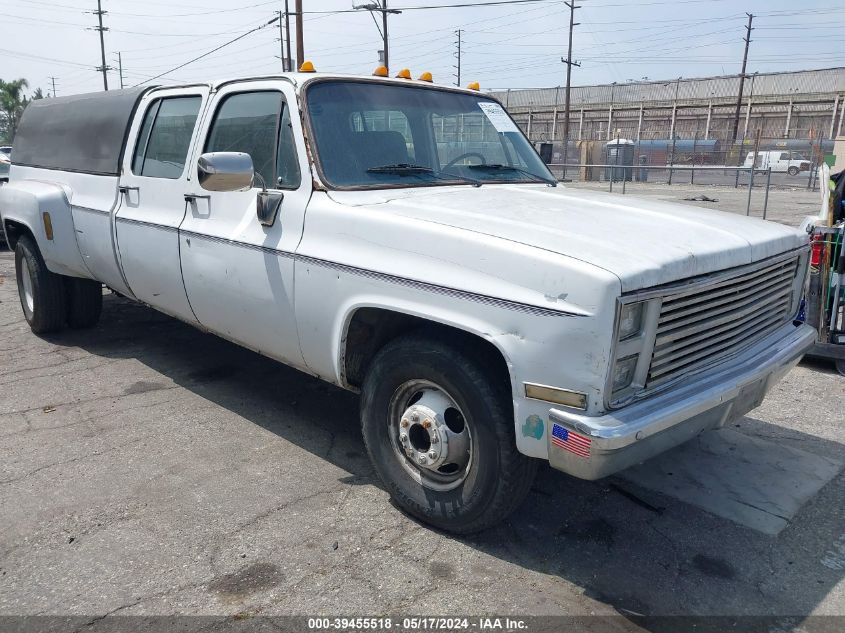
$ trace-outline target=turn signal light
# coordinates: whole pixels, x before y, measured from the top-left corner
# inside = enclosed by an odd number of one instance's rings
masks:
[[[311,73],[316,72],[314,65],[311,61],[305,60],[299,68],[299,72],[306,73]]]
[[[373,71],[372,76],[383,77],[388,77],[389,75],[388,69],[384,66],[379,66]]]
[[[812,236],[811,256],[810,261],[810,267],[817,268],[821,265],[822,255],[825,244],[823,234],[817,233]]]
[[[467,85],[467,88],[471,90],[480,91],[480,86],[479,82],[472,82]]]
[[[404,68],[398,72],[395,78],[410,79],[411,79],[411,73],[409,69],[408,68]]]
[[[433,77],[431,72],[426,71],[421,74],[418,79],[419,81],[433,82]]]

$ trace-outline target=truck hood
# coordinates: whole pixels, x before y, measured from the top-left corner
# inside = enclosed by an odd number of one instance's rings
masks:
[[[376,208],[409,218],[443,225],[531,246],[583,261],[611,272],[620,279],[623,292],[647,288],[682,279],[752,263],[805,245],[808,239],[805,233],[783,225],[735,214],[632,196],[541,185],[486,185],[482,187],[440,187],[363,191],[333,191],[328,193],[337,203]]]

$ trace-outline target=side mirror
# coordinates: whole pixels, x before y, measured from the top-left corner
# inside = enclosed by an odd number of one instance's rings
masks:
[[[250,189],[253,185],[254,175],[253,163],[250,154],[238,152],[214,152],[202,154],[198,160],[198,180],[201,187],[206,190],[222,192],[243,191]]]

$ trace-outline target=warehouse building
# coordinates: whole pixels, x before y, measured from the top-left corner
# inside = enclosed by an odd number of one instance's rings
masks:
[[[645,81],[573,87],[571,91],[570,141],[607,141],[617,137],[638,141],[672,139],[731,142],[740,85],[739,75],[702,78],[679,78],[661,81]],[[785,147],[784,140],[792,140],[789,146],[801,146],[803,140],[826,141],[842,135],[845,116],[845,66],[807,71],[748,74],[744,83],[736,139],[755,137],[759,129],[763,145]],[[563,139],[565,87],[537,89],[494,90],[492,94],[502,102],[533,142],[554,144],[556,151]]]

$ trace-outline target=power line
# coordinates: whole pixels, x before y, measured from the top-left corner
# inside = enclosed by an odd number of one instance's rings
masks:
[[[244,38],[253,33],[263,29],[277,22],[280,18],[278,15],[267,22],[244,33],[235,38],[224,43],[208,51],[169,70],[159,74],[145,81],[135,85],[134,87],[138,86],[144,83],[158,79],[178,70],[188,65],[212,54]],[[302,0],[297,0],[298,5]]]
[[[559,0],[495,0],[488,2],[468,2],[457,4],[436,5],[424,6],[413,6],[399,7],[395,10],[399,12],[417,10],[446,9],[453,8],[478,7],[508,5],[554,2]],[[353,13],[359,9],[350,9],[348,10],[305,11],[304,14],[332,14]]]

